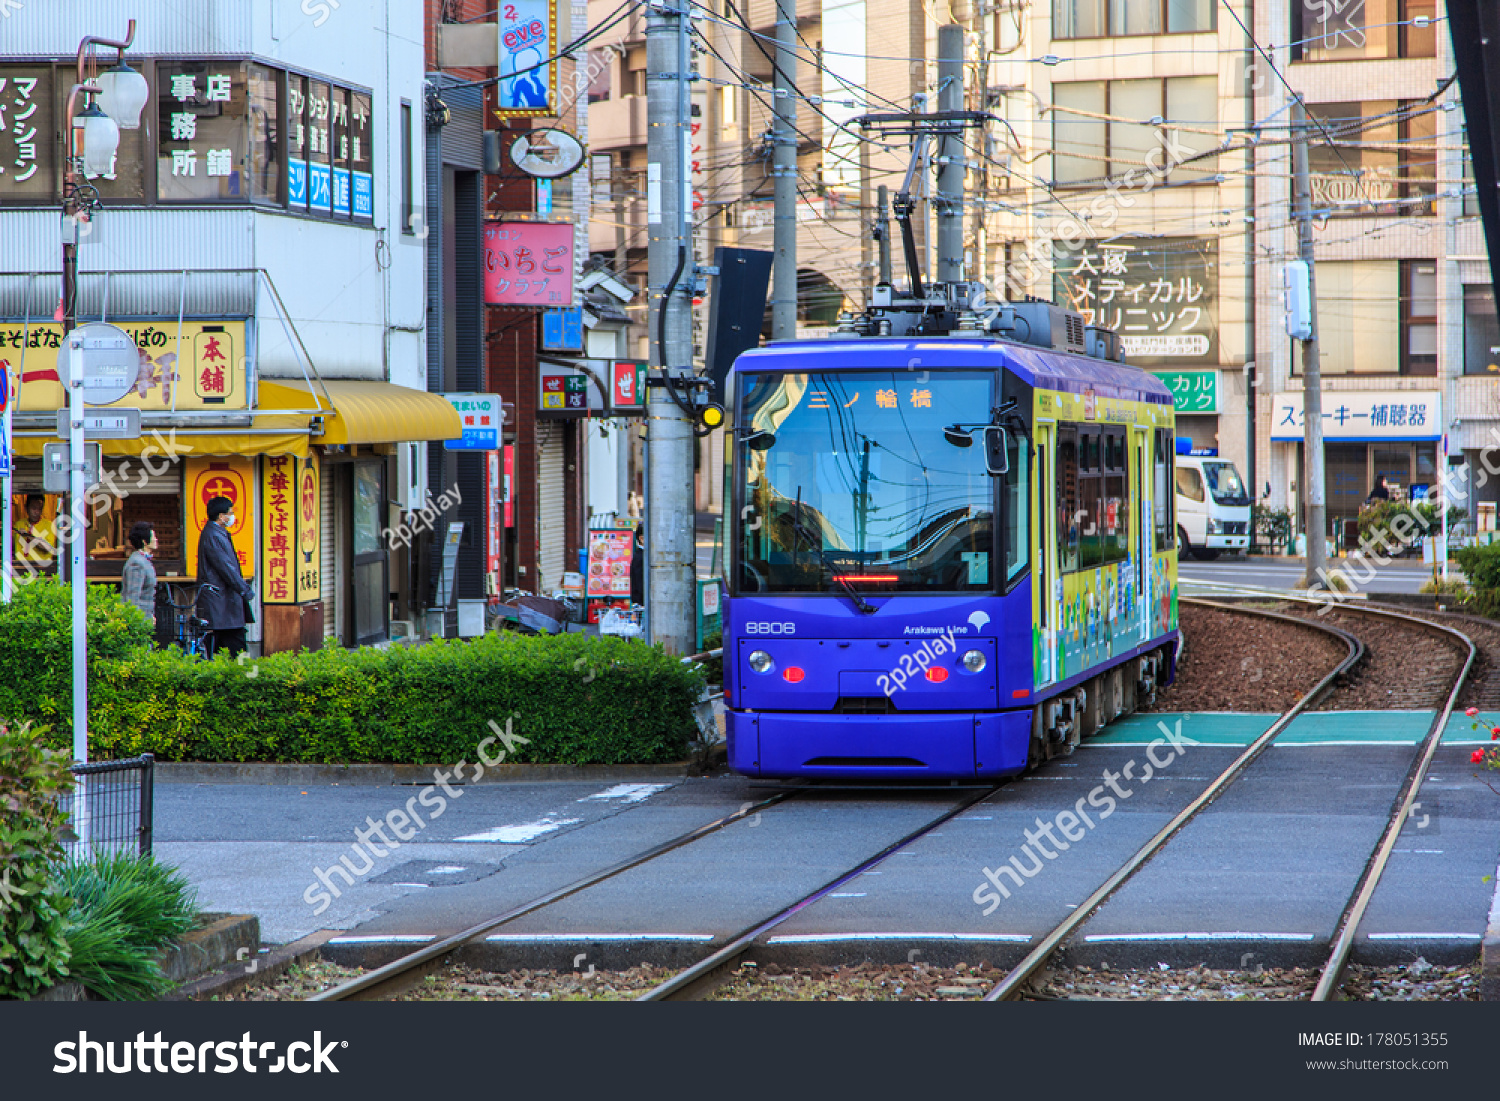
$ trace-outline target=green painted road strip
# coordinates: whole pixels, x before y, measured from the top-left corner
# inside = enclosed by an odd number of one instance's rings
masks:
[[[1424,738],[1437,714],[1430,710],[1386,711],[1315,712],[1299,716],[1273,743],[1280,746],[1416,745]],[[1176,733],[1179,721],[1181,737],[1203,745],[1242,746],[1250,744],[1275,722],[1278,713],[1226,713],[1202,712],[1133,715],[1108,726],[1102,735],[1084,741],[1084,746],[1144,746],[1165,735],[1160,723]],[[1490,726],[1484,726],[1481,733],[1470,728],[1476,720],[1460,714],[1451,718],[1444,737],[1444,744],[1473,744],[1490,741]]]

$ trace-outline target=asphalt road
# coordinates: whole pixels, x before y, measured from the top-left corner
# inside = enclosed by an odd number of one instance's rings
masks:
[[[325,927],[378,939],[450,933],[736,810],[771,789],[740,778],[720,777],[646,786],[534,782],[468,788],[406,843],[371,862],[353,850],[355,832],[419,796],[417,787],[310,787],[161,784],[157,790],[158,853],[190,875],[205,909],[259,913],[267,942],[284,942]],[[1137,954],[1233,964],[1249,952],[1266,964],[1316,952],[1327,941],[1415,751],[1403,744],[1329,744],[1315,739],[1272,749],[1089,922],[1073,959],[1095,955],[1121,966]],[[1139,718],[1141,738],[1092,745],[1008,785],[899,855],[795,916],[771,944],[827,959],[842,946],[859,955],[878,941],[900,960],[916,947],[928,962],[965,958],[977,942],[1024,950],[1187,802],[1239,751],[1234,745],[1193,745],[1147,784],[1120,782],[1132,793],[1046,861],[994,907],[982,893],[987,873],[1023,854],[1027,831],[1056,820],[1131,760],[1139,778],[1156,721]],[[543,946],[558,958],[530,958],[527,965],[570,966],[571,953],[602,941],[689,945],[725,937],[773,913],[941,813],[964,793],[940,788],[811,791],[504,928],[503,940]],[[1443,746],[1422,796],[1425,822],[1409,824],[1359,937],[1362,958],[1471,956],[1485,927],[1500,840],[1496,798],[1472,773],[1465,744]],[[352,885],[329,869],[346,855],[353,866]],[[317,912],[326,884],[339,893]]]
[[[1223,557],[1213,562],[1187,561],[1179,563],[1179,577],[1184,580],[1285,590],[1302,589],[1305,568],[1300,559],[1266,559],[1258,557]],[[1348,571],[1357,591],[1375,594],[1416,594],[1432,577],[1431,567],[1403,561],[1376,567],[1370,577],[1370,568],[1356,565],[1351,571],[1347,559],[1334,559],[1329,562],[1329,570],[1344,569]]]

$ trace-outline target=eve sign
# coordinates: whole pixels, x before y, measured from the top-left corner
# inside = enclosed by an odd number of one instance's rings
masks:
[[[573,304],[574,252],[574,227],[571,223],[510,222],[486,224],[483,233],[483,283],[486,304],[567,308]]]

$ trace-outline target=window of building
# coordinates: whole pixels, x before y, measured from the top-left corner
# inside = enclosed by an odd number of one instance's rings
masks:
[[[1317,120],[1308,149],[1314,209],[1332,216],[1432,215],[1436,186],[1437,143],[1435,109],[1422,101],[1389,101],[1308,104],[1309,118]]]
[[[412,117],[412,105],[404,100],[400,105],[401,189],[401,225],[403,233],[415,234],[414,216],[415,212]]]
[[[1493,288],[1487,285],[1464,286],[1464,374],[1500,376],[1500,319],[1498,319]]]
[[[614,53],[612,50],[588,50],[586,56],[587,73],[592,75],[587,89],[588,103],[593,103],[610,100],[612,92],[612,69]]]
[[[590,171],[593,203],[606,206],[612,203],[612,177],[613,171],[611,154],[590,154]]]
[[[1292,60],[1297,61],[1326,61],[1434,57],[1436,53],[1436,0],[1365,0],[1340,4],[1297,2],[1291,4]]]
[[[1212,0],[1053,0],[1053,39],[1067,39],[1207,32],[1215,31],[1216,3]]]
[[[1402,351],[1402,374],[1419,376],[1435,376],[1437,371],[1438,332],[1437,323],[1437,278],[1435,261],[1401,261],[1402,289],[1401,301]]]
[[[1178,183],[1214,178],[1218,159],[1210,155],[1172,166],[1173,149],[1180,158],[1211,150],[1219,146],[1217,76],[1057,83],[1053,85],[1055,109],[1053,113],[1054,177],[1057,184],[1085,184],[1145,168]]]
[[[250,105],[247,68],[232,62],[160,62],[157,67],[158,147],[158,200],[174,202],[238,202],[251,198],[252,173],[247,171]]]
[[[1433,376],[1436,372],[1437,338],[1435,261],[1318,261],[1316,272],[1318,340],[1321,372],[1324,376],[1353,374]],[[1293,357],[1293,374],[1300,373],[1300,361]],[[1390,309],[1392,301],[1400,303],[1397,310]]]
[[[630,48],[626,53],[625,62],[626,78],[624,84],[624,94],[642,96],[647,95],[647,52],[644,46]]]

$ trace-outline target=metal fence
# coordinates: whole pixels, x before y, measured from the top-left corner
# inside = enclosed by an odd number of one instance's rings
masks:
[[[61,799],[61,808],[69,813],[73,839],[66,846],[70,856],[85,857],[99,852],[135,850],[144,855],[152,852],[154,805],[154,755],[149,753],[133,759],[72,765],[75,790]]]

